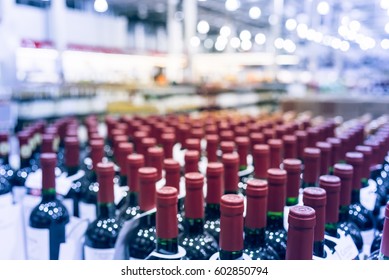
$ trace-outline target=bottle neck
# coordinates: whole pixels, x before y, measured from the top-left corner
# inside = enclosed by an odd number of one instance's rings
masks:
[[[29,162],[30,158],[26,158],[22,157],[20,159],[20,169],[21,169],[29,167],[30,163]]]
[[[127,186],[127,175],[120,175],[119,182],[120,186]]]
[[[342,223],[347,221],[349,216],[348,213],[348,211],[349,205],[341,205],[339,208],[339,223]]]
[[[303,189],[309,187],[317,187],[317,182],[308,182],[302,181],[302,187]]]
[[[178,239],[177,237],[175,238],[164,239],[162,238],[157,238],[156,251],[161,254],[168,255],[173,255],[178,253]]]
[[[219,253],[219,259],[222,260],[238,260],[243,258],[243,250],[235,251],[228,251],[220,250]]]
[[[200,235],[204,233],[204,220],[202,219],[196,219],[186,218],[184,222],[184,228],[185,234],[190,235]]]
[[[289,206],[297,205],[298,203],[298,197],[287,197],[286,201],[286,205]]]
[[[285,229],[284,228],[283,224],[284,216],[283,212],[273,212],[269,211],[267,214],[267,228],[273,230]]]
[[[351,195],[351,204],[360,204],[360,190],[358,189],[353,189]]]
[[[266,243],[265,239],[266,235],[266,228],[253,229],[249,228],[245,228],[244,242],[245,246],[243,247],[248,248],[252,247],[254,248],[263,247]]]
[[[134,207],[134,206],[138,206],[138,193],[136,192],[128,192],[127,195],[126,200],[127,206]]]
[[[51,187],[53,188],[42,189],[42,200],[43,202],[47,202],[52,201],[56,199],[56,191],[55,187]]]
[[[116,209],[115,205],[113,202],[105,203],[98,202],[98,216],[100,219],[103,218],[111,218],[115,217],[115,213]]]
[[[324,258],[326,257],[326,253],[324,249],[325,241],[323,240],[319,240],[321,241],[314,241],[313,248],[313,255],[320,258]]]
[[[71,176],[76,174],[79,170],[79,166],[67,166],[67,170],[68,176]]]
[[[207,219],[216,219],[220,218],[220,204],[207,204],[205,208],[205,214]]]
[[[0,164],[3,165],[8,165],[9,163],[9,155],[7,154],[2,154],[4,155],[0,155]]]
[[[337,229],[338,227],[337,223],[326,223],[325,226],[325,230],[328,235],[334,237],[338,237]]]

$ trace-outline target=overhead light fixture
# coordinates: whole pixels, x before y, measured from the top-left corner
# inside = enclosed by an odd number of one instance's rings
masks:
[[[380,44],[382,48],[386,50],[387,49],[389,49],[389,39],[384,39],[380,42],[382,43]]]
[[[261,15],[261,9],[258,7],[252,7],[251,9],[250,7],[249,13],[249,17],[252,19],[259,19]]]
[[[222,26],[220,30],[220,35],[224,37],[229,37],[231,35],[231,31],[230,27],[226,26]]]
[[[255,36],[255,41],[258,45],[262,45],[266,42],[266,38],[265,34],[261,33],[257,33]]]
[[[243,30],[241,31],[239,36],[242,41],[246,40],[250,40],[251,39],[251,35],[250,31],[246,30]]]
[[[252,47],[252,44],[250,40],[243,40],[241,43],[241,49],[245,51],[249,51]]]
[[[239,48],[241,42],[239,38],[238,37],[234,37],[232,38],[231,38],[230,42],[230,46],[235,49]]]
[[[285,26],[287,30],[292,31],[296,29],[297,25],[297,21],[294,19],[289,19],[285,22]]]
[[[208,33],[208,32],[210,29],[209,23],[207,21],[203,20],[199,21],[199,22],[197,26],[197,30],[200,34],[204,34]]]
[[[235,11],[239,9],[240,5],[241,4],[239,0],[226,0],[225,5],[226,10],[231,11]]]
[[[95,0],[94,3],[94,8],[96,12],[103,13],[107,11],[108,9],[108,4],[106,0]]]
[[[328,2],[324,1],[320,2],[319,2],[317,6],[317,12],[321,15],[326,15],[328,14],[330,10],[330,6],[329,6]]]
[[[274,42],[274,47],[275,45],[276,49],[282,49],[284,45],[284,40],[281,38],[276,38]]]
[[[356,32],[359,31],[359,30],[361,26],[360,22],[356,20],[354,20],[350,22],[349,25],[350,29]]]

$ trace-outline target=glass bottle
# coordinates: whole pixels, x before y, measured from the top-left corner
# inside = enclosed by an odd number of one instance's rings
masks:
[[[302,188],[309,187],[313,187],[317,186],[317,181],[319,177],[320,165],[320,150],[321,149],[308,147],[304,149],[304,154],[303,159],[304,165],[304,169],[302,177]]]
[[[301,186],[300,177],[302,168],[302,164],[301,160],[293,158],[288,158],[283,160],[283,169],[287,172],[286,189],[286,206],[292,206],[298,204],[299,196],[300,184]]]
[[[222,155],[222,161],[224,168],[224,193],[227,194],[237,194],[238,192],[239,176],[238,177],[239,167],[239,155],[236,153],[226,153]]]

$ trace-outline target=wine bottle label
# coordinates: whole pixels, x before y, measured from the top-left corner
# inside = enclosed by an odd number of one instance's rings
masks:
[[[335,254],[338,256],[332,256],[334,257],[330,259],[351,260],[355,259],[358,256],[359,252],[351,236],[347,235],[343,232],[338,232],[339,234],[339,238],[332,237],[327,235],[325,235],[325,239],[331,241],[333,244],[333,248],[329,248],[332,250],[335,250]]]
[[[27,190],[24,186],[13,186],[12,190],[13,196],[13,202],[16,204],[21,202],[26,194]]]
[[[7,194],[0,195],[0,208],[8,206],[11,206],[13,202],[13,198],[12,193],[5,193]]]
[[[373,181],[375,180],[369,179],[368,182],[368,186],[360,190],[360,196],[361,204],[367,209],[371,211],[375,210],[374,209],[377,196],[376,191],[377,187],[376,182]]]
[[[80,202],[79,204],[79,208],[80,218],[89,220],[90,223],[96,219],[96,205],[94,204],[89,204],[84,202]]]
[[[29,226],[26,228],[27,246],[27,258],[31,260],[49,260],[50,258],[50,249],[49,230],[47,229],[37,229]]]
[[[374,229],[370,229],[372,230],[361,231],[361,235],[363,240],[363,246],[362,253],[366,255],[364,256],[368,256],[370,255],[370,251],[371,245],[374,239],[375,235]]]
[[[70,216],[74,216],[73,209],[74,200],[70,198],[66,198],[61,201],[65,207],[67,209]]]
[[[114,256],[115,250],[114,248],[106,249],[100,249],[92,248],[88,246],[84,246],[84,259],[87,260],[113,260]]]
[[[31,157],[31,147],[28,145],[22,145],[20,149],[20,156],[23,158],[27,158]]]
[[[178,247],[178,253],[173,255],[168,255],[159,253],[155,251],[154,251],[146,258],[150,257],[154,257],[159,259],[172,260],[178,260],[186,256],[186,251],[183,247],[179,246]]]
[[[8,155],[10,150],[10,144],[9,146],[8,142],[0,142],[0,155]]]

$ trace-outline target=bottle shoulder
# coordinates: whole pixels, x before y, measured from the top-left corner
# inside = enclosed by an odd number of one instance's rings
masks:
[[[30,215],[30,226],[38,228],[48,228],[55,224],[67,224],[69,221],[69,213],[65,206],[64,206],[60,200],[55,199],[50,201],[41,201],[38,205],[34,207]]]

